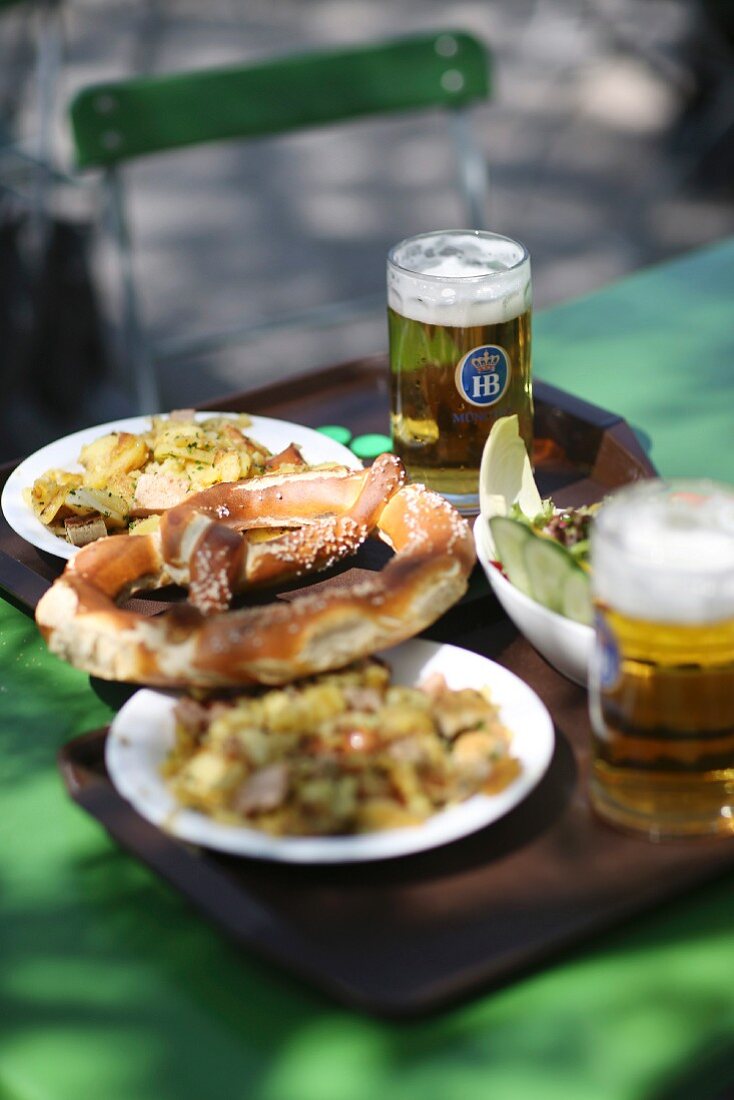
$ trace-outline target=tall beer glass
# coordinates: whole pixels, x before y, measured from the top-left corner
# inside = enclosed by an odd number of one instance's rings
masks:
[[[712,481],[639,482],[613,495],[599,512],[592,532],[591,561],[596,617],[596,644],[590,672],[590,705],[594,740],[591,785],[591,801],[599,813],[616,824],[643,831],[652,837],[734,832],[734,490]]]
[[[524,246],[504,236],[481,231],[444,231],[425,234],[402,241],[390,251],[388,259],[388,311],[390,354],[391,422],[394,450],[404,461],[411,478],[441,492],[464,513],[478,510],[478,476],[484,443],[496,418],[515,412],[519,415],[520,430],[530,453],[532,442],[531,333],[532,290],[529,254]]]

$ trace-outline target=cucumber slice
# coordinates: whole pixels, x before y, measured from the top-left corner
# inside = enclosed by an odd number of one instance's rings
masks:
[[[517,520],[501,516],[494,516],[488,521],[498,557],[511,583],[526,594],[534,598],[524,554],[525,545],[535,537],[529,526]]]
[[[589,575],[578,563],[572,553],[562,545],[545,536],[537,534],[526,523],[507,517],[496,516],[488,520],[498,556],[512,584],[545,607],[570,619],[586,624],[592,622],[592,611]]]
[[[563,614],[568,618],[586,625],[592,625],[593,619],[590,579],[588,574],[582,569],[577,567],[569,572],[563,591]]]
[[[526,567],[531,586],[531,593],[536,600],[549,609],[561,614],[565,614],[565,591],[570,577],[583,572],[580,567],[566,549],[558,543],[546,537],[533,534],[526,543],[523,550]],[[574,584],[570,588],[575,591]]]

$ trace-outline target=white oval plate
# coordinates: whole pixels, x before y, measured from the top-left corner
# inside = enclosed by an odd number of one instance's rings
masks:
[[[79,472],[78,456],[83,446],[112,431],[144,432],[149,427],[150,419],[147,415],[118,420],[81,430],[53,442],[35,452],[18,465],[6,482],[0,503],[7,522],[15,532],[37,548],[63,558],[71,558],[78,549],[53,534],[40,522],[23,499],[23,489],[31,487],[36,479],[52,467]],[[275,454],[294,442],[301,447],[305,460],[310,464],[333,462],[359,469],[362,464],[349,449],[314,429],[281,420],[253,415],[247,433]],[[210,412],[196,413],[196,419],[206,419],[212,416],[233,414]]]
[[[106,742],[106,762],[109,775],[118,792],[145,818],[181,840],[234,854],[293,863],[329,863],[358,862],[396,857],[429,849],[468,835],[502,817],[526,797],[547,770],[554,750],[554,730],[550,715],[538,696],[514,674],[484,657],[455,646],[413,640],[380,655],[391,664],[394,682],[413,686],[433,671],[441,671],[452,689],[487,686],[500,709],[502,720],[513,733],[512,751],[521,764],[521,775],[497,795],[478,795],[438,813],[419,826],[352,836],[326,837],[274,837],[257,830],[219,823],[199,812],[179,807],[160,775],[160,767],[174,744],[174,694],[141,689],[129,700],[114,719]]]

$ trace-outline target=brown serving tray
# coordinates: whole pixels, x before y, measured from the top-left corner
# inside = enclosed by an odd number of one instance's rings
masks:
[[[620,417],[582,401],[554,387],[535,382],[536,470],[541,491],[563,504],[591,503],[617,486],[655,472],[632,430]],[[315,427],[336,423],[348,427],[354,435],[389,431],[387,368],[384,355],[337,365],[287,381],[211,401],[200,408],[236,411],[271,416]],[[39,550],[14,533],[0,514],[0,590],[26,611],[32,611],[42,594],[63,569],[64,560]],[[477,569],[466,603],[487,595],[489,588]],[[355,565],[368,568],[381,564],[380,556],[371,545],[357,557]],[[166,605],[161,599],[132,599],[127,606],[153,613]],[[16,464],[0,465],[0,490]]]
[[[683,892],[734,865],[734,844],[721,839],[656,845],[612,830],[592,816],[586,798],[589,735],[585,693],[552,670],[511,626],[480,579],[475,579],[470,602],[444,616],[427,634],[478,651],[517,672],[546,701],[556,726],[556,747],[550,769],[535,791],[506,817],[474,835],[431,852],[367,865],[296,867],[227,856],[176,841],[139,817],[112,787],[104,768],[104,729],[73,740],[60,751],[59,766],[70,795],[124,847],[174,887],[238,943],[265,956],[346,1003],[380,1015],[408,1016],[436,1009],[479,988],[509,980],[616,923]],[[631,429],[619,418],[541,383],[536,385],[537,470],[542,491],[567,504],[595,500],[617,485],[655,473]],[[339,422],[357,433],[387,429],[387,397],[385,360],[377,357],[325,370],[307,378],[212,402],[210,408],[243,409],[316,426]],[[30,548],[0,527],[0,584],[29,609],[63,564]],[[127,688],[96,684],[109,700],[120,702]]]
[[[487,623],[457,639],[464,645],[503,663],[532,686],[548,706],[556,725],[556,747],[549,771],[532,794],[504,818],[469,837],[429,852],[376,863],[340,866],[288,866],[217,854],[173,839],[142,819],[114,790],[104,768],[105,730],[94,732],[68,743],[58,756],[61,773],[71,796],[125,848],[148,866],[244,948],[255,951],[350,1006],[382,1016],[407,1017],[438,1009],[476,990],[509,981],[626,919],[682,893],[734,866],[734,842],[722,838],[654,844],[613,830],[594,817],[586,801],[589,731],[585,693],[552,670],[487,600]]]

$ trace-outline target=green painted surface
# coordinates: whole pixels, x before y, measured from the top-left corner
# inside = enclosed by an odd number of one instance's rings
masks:
[[[432,1019],[407,1025],[380,1023],[341,1009],[280,972],[233,948],[147,871],[116,848],[98,826],[67,799],[55,769],[55,752],[70,736],[105,722],[110,713],[82,676],[48,655],[30,620],[0,601],[0,788],[0,1097],[4,1100],[193,1100],[222,1096],[254,1100],[441,1100],[451,1096],[467,1100],[643,1100],[715,1097],[734,1076],[734,934],[734,881],[731,876],[595,942],[554,966]],[[734,386],[730,300],[734,284],[734,244],[653,271],[537,319],[538,366],[546,378],[623,412],[652,434],[660,468],[675,473],[724,473],[734,480],[731,452]],[[628,318],[617,336],[617,312]]]
[[[589,297],[560,306],[535,318],[535,375],[620,414],[653,438],[652,459],[662,474],[673,476],[714,476],[734,482],[734,243],[730,240],[670,263],[648,269]]]

